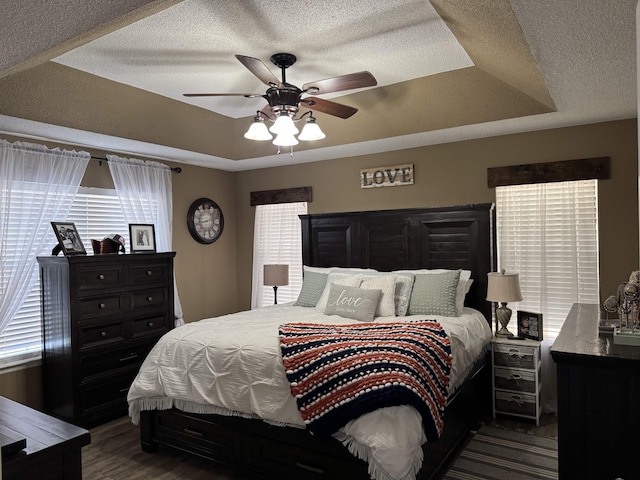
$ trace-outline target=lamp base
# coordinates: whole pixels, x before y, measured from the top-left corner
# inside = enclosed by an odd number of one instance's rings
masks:
[[[278,288],[277,286],[273,286],[274,294],[274,304],[277,304],[277,288]]]
[[[496,336],[501,337],[513,337],[513,334],[509,331],[507,327],[510,321],[512,313],[512,310],[506,306],[506,302],[502,302],[500,307],[496,307],[496,318],[501,327],[500,330],[496,331]]]

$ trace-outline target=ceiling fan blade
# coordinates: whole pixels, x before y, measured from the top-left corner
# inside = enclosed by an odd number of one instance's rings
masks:
[[[285,87],[282,83],[266,66],[262,61],[256,58],[242,55],[235,55],[236,58],[260,80],[267,85],[272,86],[276,86],[279,88]]]
[[[259,97],[263,97],[265,94],[253,93],[186,93],[182,96],[191,97],[202,97],[225,96],[243,96],[249,98]]]
[[[356,113],[358,109],[331,101],[320,98],[306,98],[301,100],[301,102],[306,108],[335,116],[345,119],[350,117]]]
[[[302,90],[311,95],[316,95],[340,91],[375,86],[377,85],[377,81],[373,75],[367,71],[363,71],[355,73],[343,75],[307,83],[302,86]]]

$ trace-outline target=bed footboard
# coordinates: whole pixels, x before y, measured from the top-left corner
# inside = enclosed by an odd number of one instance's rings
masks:
[[[191,414],[174,409],[141,412],[140,425],[141,447],[144,452],[153,453],[162,445],[174,448],[258,475],[262,478],[294,478],[302,480],[341,480],[348,478],[355,480],[368,480],[367,464],[353,456],[340,442],[332,438],[316,438],[303,429],[276,427],[258,420],[216,415]],[[463,387],[452,397],[446,409],[444,429],[440,441],[424,444],[425,458],[423,466],[418,475],[418,480],[436,480],[442,476],[465,442],[471,429],[475,428],[490,412],[490,370],[487,366],[488,360],[485,356]]]

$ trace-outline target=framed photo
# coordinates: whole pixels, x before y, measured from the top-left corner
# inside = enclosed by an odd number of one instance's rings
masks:
[[[129,224],[130,241],[131,253],[152,253],[156,251],[155,240],[155,232],[153,224]]]
[[[55,234],[58,241],[58,246],[54,248],[54,252],[58,253],[58,248],[61,249],[64,255],[69,255],[86,254],[85,248],[77,231],[75,224],[72,222],[51,222]]]
[[[517,328],[519,337],[541,341],[543,340],[543,315],[538,313],[534,313],[523,311],[517,311]]]

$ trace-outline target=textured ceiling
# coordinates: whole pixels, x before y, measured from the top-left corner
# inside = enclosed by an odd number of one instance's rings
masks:
[[[8,28],[0,32],[0,131],[16,135],[233,170],[351,156],[473,138],[636,117],[635,0],[391,0],[374,2],[361,0],[313,2],[302,0],[211,1],[205,0],[139,1],[57,0],[41,8],[18,0],[9,0],[0,6]],[[378,79],[378,87],[323,96],[360,109],[347,121],[319,114],[318,119],[329,138],[313,146],[299,146],[294,156],[275,154],[272,144],[250,145],[241,137],[250,116],[265,105],[264,100],[235,97],[187,99],[182,92],[264,92],[266,87],[232,56],[236,53],[260,58],[279,77],[280,71],[268,61],[272,54],[282,51],[294,53],[299,61],[287,71],[287,81],[300,86],[305,82],[368,69]]]

